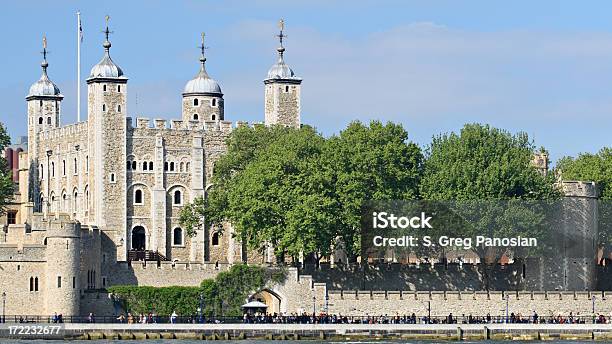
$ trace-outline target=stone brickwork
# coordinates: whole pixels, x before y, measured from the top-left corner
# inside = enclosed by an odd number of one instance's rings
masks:
[[[330,313],[349,315],[393,315],[397,314],[408,315],[414,313],[420,316],[428,315],[428,307],[431,307],[431,316],[448,316],[451,312],[454,316],[469,315],[478,315],[505,316],[507,303],[509,313],[521,314],[525,316],[531,316],[535,310],[540,316],[555,316],[560,314],[567,315],[571,312],[575,315],[592,315],[593,297],[595,297],[595,308],[597,313],[608,315],[612,312],[612,304],[609,300],[610,295],[602,292],[494,292],[478,291],[471,292],[431,291],[377,291],[362,290],[358,291],[330,291],[328,305]]]

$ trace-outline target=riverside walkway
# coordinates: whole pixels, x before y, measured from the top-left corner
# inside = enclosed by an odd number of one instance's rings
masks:
[[[0,338],[35,339],[204,339],[212,340],[231,339],[282,339],[286,340],[311,339],[352,340],[380,338],[391,339],[482,340],[543,340],[550,339],[573,340],[612,340],[612,324],[97,324],[68,323],[59,325],[46,323],[44,324],[0,324]],[[57,331],[49,333],[49,329],[58,327]]]

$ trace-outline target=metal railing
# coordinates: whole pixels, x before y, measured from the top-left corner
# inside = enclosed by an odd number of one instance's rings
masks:
[[[390,316],[386,315],[374,316],[311,315],[306,314],[298,315],[259,315],[237,316],[212,316],[198,315],[182,316],[158,315],[146,314],[148,315],[96,316],[92,317],[86,316],[64,316],[60,317],[52,315],[6,315],[3,320],[0,315],[0,322],[11,323],[124,323],[128,324],[147,323],[155,323],[162,324],[175,323],[179,324],[218,323],[230,324],[234,323],[271,324],[396,324],[498,324],[504,323],[569,324],[600,324],[611,323],[610,319],[602,315],[529,316],[531,317],[507,316],[473,315],[447,316],[400,315]]]

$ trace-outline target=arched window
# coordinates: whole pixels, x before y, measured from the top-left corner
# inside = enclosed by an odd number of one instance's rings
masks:
[[[86,156],[86,173],[88,173],[89,167],[89,158],[90,157]]]
[[[143,204],[143,195],[142,190],[138,189],[136,189],[134,195],[134,203],[137,204]]]
[[[198,114],[194,114],[193,116],[193,120],[197,121],[199,118]]]
[[[189,171],[190,167],[190,163],[188,161],[186,164],[186,171]]]
[[[136,161],[132,161],[132,169],[135,170],[137,169],[137,163]]]
[[[288,93],[289,91],[289,86],[285,86],[285,92]]]
[[[78,193],[76,189],[75,188],[73,195],[73,212],[76,213],[78,212]]]
[[[164,162],[164,171],[168,171],[168,162]]]
[[[131,170],[131,161],[127,161],[127,170]]]
[[[178,246],[182,246],[183,244],[183,230],[180,228],[175,228],[173,234],[173,245]]]
[[[217,106],[217,102],[216,98],[212,98],[214,99],[211,99],[211,104],[213,107]]]
[[[198,106],[199,105],[199,101],[197,98],[193,100],[193,104],[194,106]]]
[[[43,102],[41,99],[39,102],[39,106],[42,107],[43,106]]]
[[[30,292],[34,291],[34,278],[32,277],[30,277],[29,284],[29,288]]]
[[[53,177],[55,176],[55,172],[54,163],[53,161],[51,164],[51,176]]]
[[[107,86],[105,85],[103,85],[103,91],[106,92],[107,90]]]
[[[117,105],[117,112],[120,113],[121,113],[121,105]]]
[[[153,161],[149,162],[149,170],[152,171],[153,169],[153,162],[151,162]]]
[[[181,205],[182,203],[182,194],[180,190],[176,190],[174,193],[173,200],[173,204],[176,205]]]
[[[66,176],[66,162],[64,159],[62,162],[62,175],[65,176]]]
[[[174,162],[170,162],[170,171],[174,171],[175,170],[175,166]]]
[[[218,246],[219,244],[219,232],[214,232],[212,235],[212,245],[214,246]]]
[[[34,282],[34,291],[38,291],[39,290],[38,285],[39,285],[38,282],[38,277],[35,277]]]
[[[78,159],[74,158],[74,173],[77,174],[78,172],[78,165],[77,160]]]
[[[145,160],[142,164],[142,168],[144,171],[148,170],[148,165],[146,161]]]
[[[89,204],[90,200],[89,195],[89,189],[87,185],[85,188],[85,209],[88,210],[89,210]]]
[[[211,117],[212,120],[216,120],[216,115],[213,114]]]
[[[47,124],[50,125],[51,125],[51,117],[48,117],[47,120]]]
[[[121,85],[117,85],[117,92],[121,92]]]
[[[41,126],[43,123],[43,117],[39,117],[39,120],[38,121]]]
[[[64,212],[68,212],[67,194],[64,192],[62,195],[62,207],[61,207]]]
[[[41,180],[44,179],[44,168],[42,164],[40,166],[40,178]]]

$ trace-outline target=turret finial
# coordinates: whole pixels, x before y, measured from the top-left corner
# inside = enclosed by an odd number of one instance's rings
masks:
[[[277,50],[279,53],[279,57],[282,58],[284,53],[285,49],[283,46],[283,39],[288,36],[286,36],[283,32],[284,30],[284,20],[281,18],[278,23],[279,30],[280,30],[278,35],[276,36],[279,38],[279,42],[280,44]]]
[[[103,44],[104,49],[105,47],[106,52],[108,52],[111,46],[111,44],[109,40],[109,35],[114,32],[109,30],[109,24],[110,16],[108,15],[105,16],[106,27],[104,31],[103,32],[105,35],[105,41]]]
[[[47,50],[47,42],[46,35],[43,35],[42,43],[43,47],[43,49],[41,53],[43,56],[43,60],[41,64],[42,70],[43,68],[43,73],[47,74],[46,73],[46,70],[48,66],[48,63],[46,59],[48,53]]]

